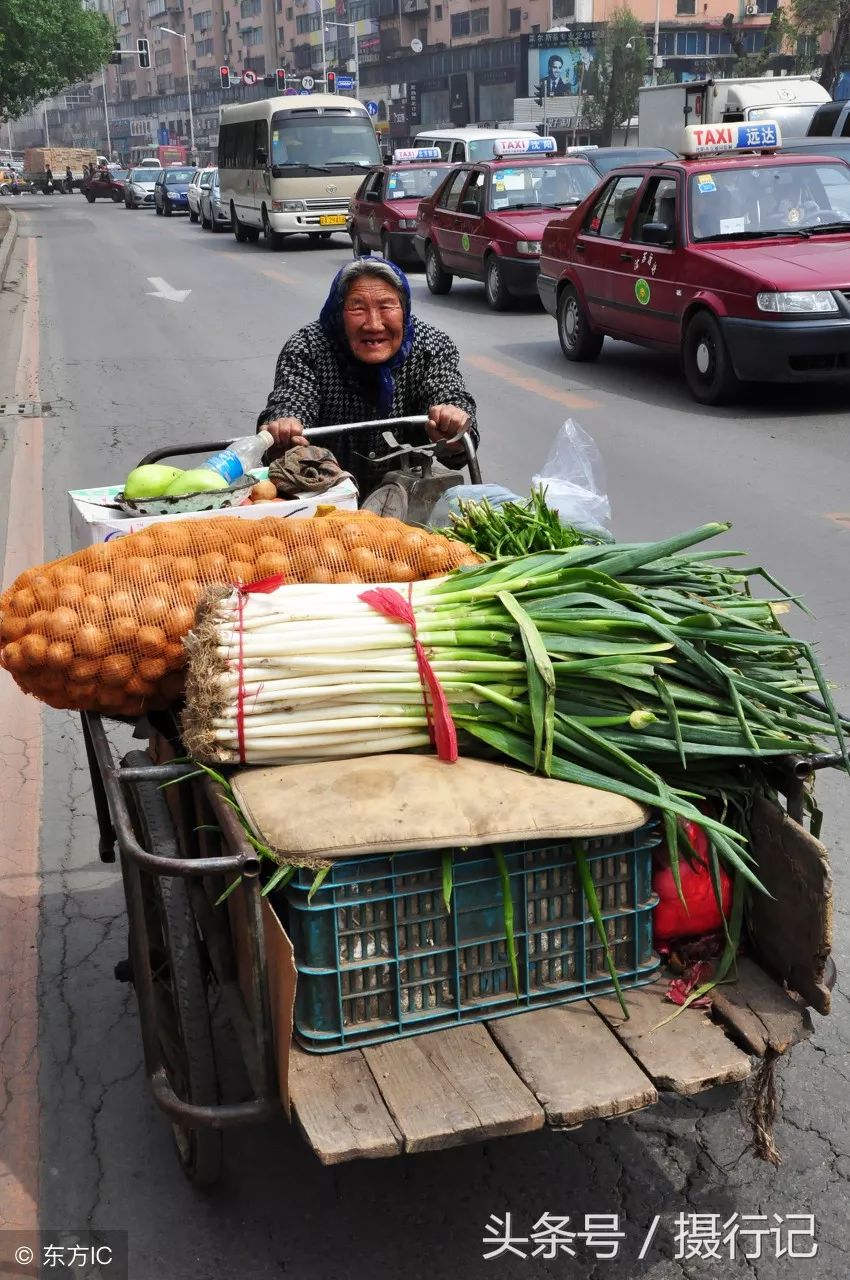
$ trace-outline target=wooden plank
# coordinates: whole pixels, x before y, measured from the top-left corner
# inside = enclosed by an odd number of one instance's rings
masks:
[[[832,882],[827,851],[819,841],[770,801],[759,797],[754,804],[751,820],[753,846],[757,861],[757,873],[771,896],[755,893],[750,895],[749,929],[757,959],[774,976],[784,981],[820,1013],[826,1015],[830,1012],[831,994],[827,976],[832,940]]]
[[[403,1148],[402,1140],[359,1049],[324,1055],[308,1054],[294,1043],[291,1048],[289,1081],[290,1099],[298,1123],[307,1141],[324,1165],[333,1165],[354,1159],[387,1157],[400,1154]]]
[[[751,959],[745,957],[738,960],[738,979],[735,983],[718,986],[712,993],[712,1013],[725,1025],[733,1036],[747,1051],[763,1057],[768,1050],[781,1055],[792,1046],[812,1034],[813,1029],[810,1015],[801,1001],[795,999]]]
[[[547,1122],[552,1127],[577,1126],[588,1120],[626,1114],[657,1102],[657,1091],[650,1080],[586,1000],[567,1006],[544,1008],[489,1022],[488,1030],[513,1066],[544,1108]]]
[[[594,998],[591,1003],[659,1089],[671,1090],[684,1095],[691,1095],[719,1084],[743,1080],[751,1073],[750,1058],[729,1040],[721,1027],[712,1022],[705,1011],[689,1008],[661,1028],[656,1025],[677,1010],[663,998],[670,980],[660,979],[651,985],[626,992],[625,996],[630,1018],[625,1021],[615,997]]]
[[[458,1026],[362,1049],[381,1094],[400,1131],[406,1152],[435,1150],[506,1135],[522,1133],[542,1128],[545,1120],[543,1109],[497,1048],[483,1023]]]

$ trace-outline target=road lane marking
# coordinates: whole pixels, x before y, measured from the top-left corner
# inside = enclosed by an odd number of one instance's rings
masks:
[[[292,277],[281,271],[273,269],[262,269],[262,275],[277,282],[293,286],[297,283]]]
[[[2,1115],[3,1136],[0,1145],[0,1227],[33,1230],[38,1226],[39,1120],[38,1089],[38,1000],[39,844],[43,754],[41,711],[38,701],[22,692],[5,672],[0,679],[0,812],[3,816],[3,838],[0,842],[0,981],[0,1093],[5,1099]],[[2,581],[7,586],[24,569],[43,562],[43,420],[21,418],[11,430],[12,464]],[[18,399],[40,399],[38,384],[39,334],[38,281],[36,239],[28,239],[22,339],[14,392]]]
[[[497,361],[485,356],[467,355],[463,357],[463,363],[471,365],[513,386],[572,409],[583,410],[595,409],[601,407],[598,402],[572,392],[565,391],[552,387],[542,379],[520,374],[506,367],[503,362]]]
[[[183,302],[189,295],[192,291],[191,289],[182,290],[176,289],[168,284],[163,278],[157,277],[148,277],[148,282],[154,286],[154,292],[148,292],[148,296],[160,298],[174,302]]]

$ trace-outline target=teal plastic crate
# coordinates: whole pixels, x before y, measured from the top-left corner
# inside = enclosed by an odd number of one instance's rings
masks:
[[[402,852],[337,862],[308,903],[314,873],[302,868],[274,900],[293,942],[298,973],[294,1031],[300,1045],[313,1052],[331,1052],[465,1022],[486,1020],[541,1006],[565,1003],[613,990],[601,942],[581,890],[572,841],[516,843],[502,846],[511,885],[520,992],[517,1000],[506,941],[501,877],[490,849],[451,850],[453,887],[451,909],[447,913],[442,895],[443,861],[442,851]],[[621,985],[628,989],[650,981],[660,962],[652,950],[652,912],[657,900],[651,889],[651,850],[658,842],[657,826],[651,823],[629,834],[583,841]]]

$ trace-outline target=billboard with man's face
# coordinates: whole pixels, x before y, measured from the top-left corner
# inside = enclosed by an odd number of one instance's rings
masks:
[[[534,96],[541,85],[545,86],[546,97],[554,99],[576,96],[588,88],[588,74],[592,64],[596,32],[591,28],[571,31],[551,31],[543,33],[532,33],[522,39],[527,42],[528,70],[528,96]]]
[[[545,82],[547,97],[555,98],[578,94],[578,84],[582,63],[577,50],[567,48],[537,50],[538,66],[537,82]]]

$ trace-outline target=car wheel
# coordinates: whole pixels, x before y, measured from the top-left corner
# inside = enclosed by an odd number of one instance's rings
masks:
[[[122,195],[119,193],[113,193],[112,198],[114,203],[120,203],[122,199]]]
[[[371,256],[371,249],[364,245],[358,231],[352,231],[351,235],[353,254],[355,258]]]
[[[510,305],[512,298],[505,284],[501,265],[496,255],[492,254],[487,260],[485,282],[485,292],[487,301],[491,309],[498,311],[506,310]]]
[[[257,228],[246,228],[246,234],[248,242],[255,244],[259,241],[260,235],[260,230]]]
[[[383,258],[387,261],[392,261],[392,255],[390,246],[388,233],[384,232],[381,237],[381,251]]]
[[[429,244],[426,249],[426,281],[430,292],[435,295],[443,295],[448,294],[452,286],[453,276],[443,268],[436,246]]]
[[[190,222],[194,224],[198,222],[198,212],[190,208],[189,212],[189,216]]]
[[[86,193],[86,198],[89,203],[95,203],[95,196],[90,193]]]
[[[235,238],[239,243],[245,243],[249,240],[248,232],[248,228],[243,226],[236,215],[234,203],[231,203],[231,218],[232,226]]]
[[[211,214],[209,225],[209,229],[215,234],[218,234],[223,229],[221,224],[219,223],[214,214]]]
[[[563,353],[568,360],[578,362],[590,361],[596,359],[600,352],[603,344],[604,336],[592,330],[588,317],[575,288],[568,284],[559,295],[557,314],[557,323],[559,340]]]
[[[173,208],[171,204],[166,200],[163,206],[163,210],[164,216],[169,217],[173,216]]]
[[[162,209],[157,201],[155,204],[155,212],[157,216],[162,216]]]
[[[272,228],[268,216],[267,208],[263,206],[262,212],[263,230],[263,234],[267,248],[277,252],[282,246],[284,237]]]
[[[706,310],[699,310],[689,321],[683,339],[681,357],[685,377],[692,395],[698,402],[709,405],[721,404],[732,398],[739,387],[739,381],[734,371],[720,327],[715,317]]]

